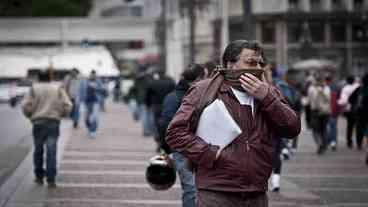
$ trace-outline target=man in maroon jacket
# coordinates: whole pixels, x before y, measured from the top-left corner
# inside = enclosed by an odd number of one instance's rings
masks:
[[[209,94],[208,89],[213,89],[211,82],[213,78],[201,81],[191,87],[184,98],[182,104],[168,128],[166,139],[171,148],[184,155],[195,164],[195,177],[198,194],[197,207],[214,207],[219,206],[223,207],[258,206],[263,207],[268,206],[267,190],[269,177],[272,171],[272,162],[273,144],[278,137],[293,138],[299,134],[301,125],[300,119],[287,103],[286,99],[281,95],[280,91],[266,81],[264,75],[260,78],[248,73],[243,73],[238,77],[231,74],[242,69],[250,68],[263,69],[263,51],[258,43],[244,40],[236,40],[228,45],[223,54],[222,63],[226,70],[217,76],[222,78],[216,88],[216,98],[224,103],[229,113],[242,131],[227,147],[220,151],[218,146],[207,143],[200,137],[196,135],[196,114],[198,105],[202,102],[200,98]]]

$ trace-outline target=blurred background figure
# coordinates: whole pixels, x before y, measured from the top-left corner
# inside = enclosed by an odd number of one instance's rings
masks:
[[[347,123],[346,134],[346,139],[347,147],[351,149],[353,146],[352,137],[355,126],[356,118],[354,113],[353,112],[351,104],[349,103],[349,99],[351,95],[359,86],[360,85],[356,80],[354,76],[348,76],[346,79],[346,83],[341,90],[341,93],[339,99],[337,103],[338,103],[345,118]]]
[[[73,126],[74,128],[78,128],[79,124],[80,110],[80,104],[81,84],[81,80],[79,76],[79,71],[77,68],[73,68],[70,73],[70,74],[65,77],[63,85],[68,95],[71,100],[73,106],[72,109],[70,116],[73,122]]]
[[[114,81],[113,94],[113,98],[114,102],[119,102],[121,99],[122,94],[121,87],[121,80],[119,75],[118,77],[116,77]]]
[[[265,68],[266,72],[266,79],[277,87],[285,97],[292,108],[294,110],[299,114],[301,110],[301,96],[299,92],[293,87],[293,85],[288,83],[287,78],[284,74],[282,74],[281,70],[277,68],[275,63],[271,62],[272,63],[267,64]],[[273,170],[271,178],[271,191],[278,192],[280,189],[280,184],[282,164],[282,159],[286,160],[290,159],[291,155],[296,152],[297,148],[297,136],[292,140],[292,144],[289,144],[289,140],[288,140],[281,137],[275,141],[274,146],[275,144],[275,149],[273,157]]]
[[[25,97],[22,103],[22,108],[25,115],[27,117],[31,120],[33,125],[34,151],[33,158],[35,178],[35,184],[43,185],[45,176],[47,179],[48,185],[51,189],[56,187],[55,179],[57,172],[57,143],[60,132],[60,120],[69,114],[72,108],[72,104],[68,96],[63,88],[53,83],[50,83],[51,79],[51,71],[47,70],[48,71],[40,71],[38,78],[41,83],[34,84],[29,92]],[[44,169],[44,149],[45,145],[47,150],[46,157],[46,169]]]
[[[191,64],[184,70],[179,81],[175,87],[175,90],[166,95],[164,99],[162,107],[162,111],[158,120],[158,129],[160,141],[160,147],[165,153],[170,155],[174,161],[175,168],[179,175],[181,186],[183,191],[182,195],[182,199],[183,207],[194,207],[196,198],[196,189],[194,181],[194,177],[193,172],[190,171],[186,165],[187,159],[183,155],[178,152],[173,152],[167,144],[165,140],[166,131],[169,124],[178,109],[185,94],[191,85],[197,81],[207,77],[211,72],[206,71],[206,68],[199,64]]]
[[[311,85],[308,90],[308,98],[310,103],[311,111],[311,117],[313,136],[315,140],[317,147],[317,154],[320,155],[324,153],[327,147],[328,142],[327,137],[327,124],[329,119],[331,115],[331,90],[327,85],[324,78],[323,74],[318,74],[316,78],[316,83]]]
[[[152,75],[152,79],[147,85],[147,89],[145,99],[145,105],[147,106],[148,110],[151,110],[153,114],[154,119],[154,128],[155,126],[154,138],[157,143],[157,151],[160,151],[160,146],[159,135],[157,131],[158,127],[158,120],[160,116],[162,108],[162,104],[164,99],[167,94],[175,89],[175,81],[171,78],[165,75],[163,71],[159,71],[155,70]]]
[[[84,81],[84,82],[82,90],[83,90],[82,94],[83,100],[85,104],[85,122],[90,138],[95,138],[98,126],[99,113],[100,109],[100,97],[104,95],[106,89],[104,88],[103,84],[99,78],[98,78],[95,70],[92,70],[88,79]]]
[[[357,88],[354,91],[349,98],[349,103],[351,106],[351,111],[355,119],[356,123],[356,142],[357,148],[358,150],[362,150],[363,146],[363,139],[367,129],[368,125],[368,73],[363,76],[362,81],[362,85]]]
[[[340,94],[340,90],[341,90],[336,82],[336,81],[332,74],[328,74],[325,79],[326,83],[329,88],[331,92],[331,100],[330,104],[331,110],[331,114],[328,121],[327,126],[327,137],[328,145],[331,149],[332,151],[336,151],[337,149],[337,143],[338,131],[337,129],[338,119],[340,112],[340,108],[338,104],[338,99]]]

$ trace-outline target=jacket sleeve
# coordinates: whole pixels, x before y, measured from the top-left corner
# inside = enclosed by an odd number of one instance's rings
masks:
[[[195,87],[191,87],[183,99],[180,107],[176,113],[173,119],[170,123],[168,129],[166,133],[166,140],[169,146],[176,151],[182,154],[189,159],[195,164],[208,168],[212,168],[214,161],[215,161],[216,153],[219,148],[218,146],[211,145],[207,143],[202,139],[194,134],[193,129],[192,123],[193,115],[195,109],[195,105],[199,103],[199,93],[198,88],[194,86]]]
[[[62,117],[66,117],[71,112],[72,108],[72,104],[69,98],[69,97],[65,91],[64,88],[59,88],[59,92],[61,103],[61,115]]]
[[[175,93],[169,93],[165,98],[163,102],[162,109],[162,111],[159,117],[158,122],[158,130],[161,148],[168,154],[172,152],[170,148],[167,144],[165,138],[166,131],[170,122],[171,121],[180,105],[179,104],[181,103],[177,103]]]
[[[261,112],[267,119],[270,123],[269,124],[278,137],[289,138],[295,138],[300,133],[301,127],[301,122],[300,117],[288,104],[286,99],[276,87],[270,86],[268,93],[264,99],[260,103],[260,108]]]
[[[21,104],[22,110],[24,115],[28,118],[32,117],[33,114],[35,109],[35,99],[33,94],[34,92],[32,87],[28,93],[27,93],[23,99]]]

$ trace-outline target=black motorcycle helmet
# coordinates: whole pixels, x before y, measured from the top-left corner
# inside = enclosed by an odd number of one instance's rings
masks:
[[[149,160],[149,165],[146,169],[146,179],[149,185],[155,190],[166,190],[173,186],[175,184],[176,178],[176,172],[171,163],[170,164],[171,161],[169,157],[165,155],[156,155]]]

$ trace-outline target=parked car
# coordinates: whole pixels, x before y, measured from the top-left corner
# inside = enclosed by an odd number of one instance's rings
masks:
[[[29,91],[32,86],[32,81],[28,79],[23,79],[21,80],[16,83],[15,90],[15,94],[14,94],[17,99],[19,99],[23,98],[25,94],[29,92]]]
[[[9,102],[11,98],[10,89],[11,89],[11,85],[9,84],[0,84],[0,103],[9,103]]]

